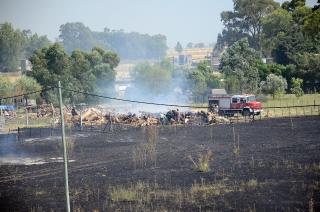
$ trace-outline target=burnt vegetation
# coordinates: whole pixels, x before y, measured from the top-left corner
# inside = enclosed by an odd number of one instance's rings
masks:
[[[319,211],[320,169],[318,116],[271,119],[246,123],[203,126],[159,126],[137,127],[124,126],[108,132],[67,130],[67,137],[73,142],[69,165],[69,178],[71,205],[72,211],[187,211],[203,210],[232,211],[291,211],[295,210],[312,211]],[[63,163],[51,160],[60,156],[58,130],[50,134],[50,130],[42,129],[41,135],[39,129],[30,132],[22,129],[20,139],[16,140],[16,135],[1,135],[1,150],[5,147],[8,151],[1,151],[1,156],[14,154],[29,158],[40,158],[47,163],[28,165],[11,164],[2,162],[0,176],[0,204],[3,211],[57,211],[64,210]],[[201,160],[207,163],[203,171],[199,170]],[[294,123],[294,129],[290,126]],[[194,162],[190,161],[190,155]]]

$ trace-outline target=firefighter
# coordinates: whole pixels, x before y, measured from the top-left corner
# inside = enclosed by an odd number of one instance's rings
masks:
[[[178,124],[180,120],[180,114],[179,109],[177,109],[175,115],[175,119],[177,122]]]
[[[218,114],[219,110],[219,106],[216,104],[214,104],[214,108],[213,112],[217,114]]]
[[[160,113],[160,124],[163,125],[165,124],[165,115],[162,113]]]
[[[78,114],[74,107],[73,107],[71,111],[72,116],[77,116]]]

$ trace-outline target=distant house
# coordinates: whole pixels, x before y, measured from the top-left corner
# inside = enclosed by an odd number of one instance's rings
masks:
[[[224,46],[221,51],[215,50],[212,52],[212,54],[211,67],[216,70],[220,69],[220,61],[221,57],[228,47],[226,46]]]
[[[269,64],[273,63],[273,58],[262,58],[262,62],[265,64]]]
[[[128,87],[129,88],[130,86],[132,81],[131,72],[133,71],[135,64],[131,63],[128,63],[124,64],[120,63],[115,69],[116,73],[116,77],[114,87],[115,85],[115,90],[118,98],[119,97],[124,97],[124,95]]]
[[[169,49],[167,52],[167,56],[166,56],[172,63],[175,67],[190,68],[195,68],[200,62],[204,61],[208,62],[209,66],[211,64],[212,52],[213,48],[185,48],[180,53],[176,51],[173,49]]]
[[[32,66],[29,60],[24,59],[20,61],[20,65],[21,71],[22,74],[26,74],[26,73],[31,71],[32,70]]]

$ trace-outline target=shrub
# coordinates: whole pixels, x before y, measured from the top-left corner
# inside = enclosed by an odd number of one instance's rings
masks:
[[[295,94],[296,97],[300,97],[304,95],[304,93],[301,87],[302,87],[303,81],[303,79],[297,78],[292,78],[291,81],[291,89],[290,89],[292,94]]]
[[[210,169],[210,165],[209,163],[212,157],[212,152],[209,148],[208,150],[201,153],[200,152],[196,161],[195,161],[190,154],[188,157],[190,159],[194,166],[194,168],[200,172],[208,172]]]
[[[146,163],[149,161],[155,166],[156,166],[156,147],[158,132],[156,127],[148,127],[144,130],[146,130],[144,134],[144,140],[140,143],[133,149],[132,156],[133,162],[134,164],[134,168],[141,167],[145,167],[149,164]]]

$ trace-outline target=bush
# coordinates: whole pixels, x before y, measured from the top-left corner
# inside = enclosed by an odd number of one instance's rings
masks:
[[[300,97],[304,95],[304,93],[301,87],[302,87],[303,81],[303,79],[297,78],[292,78],[291,81],[291,89],[290,89],[292,94],[295,94],[296,97]]]
[[[267,76],[266,81],[262,81],[260,84],[260,89],[266,94],[270,94],[274,97],[272,98],[275,99],[275,96],[281,95],[285,93],[285,91],[287,88],[287,81],[283,77],[275,75],[276,74],[271,74]]]
[[[210,169],[210,165],[209,163],[212,157],[212,152],[209,148],[208,150],[201,153],[200,152],[196,161],[195,161],[190,154],[188,157],[190,159],[194,166],[194,168],[200,172],[208,172]]]

